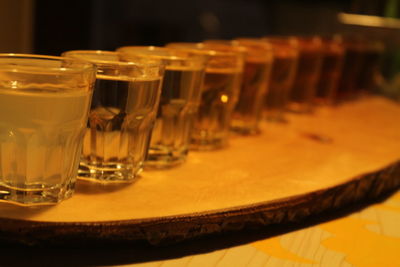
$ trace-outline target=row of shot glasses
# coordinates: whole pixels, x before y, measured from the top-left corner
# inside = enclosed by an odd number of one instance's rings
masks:
[[[21,109],[32,118],[3,127],[7,136],[2,142],[1,156],[14,153],[17,155],[1,162],[1,199],[21,204],[56,203],[73,195],[76,177],[100,183],[133,182],[143,170],[171,168],[184,163],[192,150],[213,150],[227,148],[230,134],[243,135],[259,134],[261,121],[286,122],[285,112],[309,114],[317,104],[332,104],[355,95],[356,81],[366,82],[354,74],[347,73],[358,69],[353,64],[358,64],[359,73],[373,73],[376,64],[359,64],[361,56],[354,56],[363,42],[357,45],[353,42],[346,43],[340,36],[322,37],[269,36],[261,38],[239,38],[232,40],[207,40],[200,43],[170,43],[163,47],[147,46],[125,46],[112,51],[88,50],[65,51],[59,58],[54,57],[27,55],[1,55],[1,64],[10,68],[3,67],[4,99],[21,104],[6,106],[0,113],[22,114]],[[380,54],[381,47],[375,46],[358,54],[364,55],[368,52]],[[53,124],[28,125],[36,121],[54,120]],[[19,63],[24,71],[14,71]],[[14,95],[14,88],[23,94]]]

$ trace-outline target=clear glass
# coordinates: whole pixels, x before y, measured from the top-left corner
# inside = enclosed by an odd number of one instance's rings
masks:
[[[145,60],[134,62],[121,62],[119,53],[108,51],[70,51],[63,53],[64,56],[84,59],[94,63],[97,67],[96,81],[86,134],[84,138],[83,151],[79,169],[79,178],[97,182],[131,182],[136,178],[142,169],[155,119],[160,96],[163,67],[159,61],[151,60]]]
[[[221,51],[217,49],[207,48],[205,44],[197,43],[173,43],[166,46],[181,49],[191,53],[205,55],[208,57],[205,70],[205,74],[202,88],[201,99],[197,117],[193,129],[191,136],[191,144],[190,148],[196,150],[211,150],[223,148],[228,145],[228,138],[232,113],[237,102],[242,77],[243,67],[243,56],[235,52]]]
[[[243,38],[232,41],[232,45],[237,46],[241,46],[245,48],[245,59],[242,84],[237,105],[236,105],[231,124],[232,131],[242,134],[254,134],[259,133],[259,125],[262,115],[264,103],[268,89],[273,60],[273,52],[272,47],[268,44],[255,39],[247,39]]]
[[[322,38],[322,43],[323,57],[320,75],[316,90],[315,101],[317,104],[324,105],[329,105],[333,104],[336,94],[340,77],[341,77],[343,61],[344,57],[344,47],[342,39],[340,35],[334,35],[334,36]]]
[[[83,137],[86,126],[95,76],[95,69],[92,64],[82,61],[66,58],[35,55],[11,54],[0,54],[0,200],[25,205],[54,204],[72,196],[76,179],[82,144]]]
[[[188,153],[190,141],[190,135],[197,113],[199,107],[206,57],[201,55],[191,55],[181,50],[169,48],[149,46],[130,46],[117,49],[124,60],[135,60],[145,58],[149,58],[161,60],[165,66],[165,70],[161,94],[160,103],[152,135],[149,149],[145,163],[145,168],[165,168],[175,166],[182,163],[186,160]]]
[[[336,96],[337,102],[354,99],[368,92],[370,93],[375,90],[382,78],[380,71],[382,57],[384,50],[384,46],[380,41],[374,40],[369,37],[355,34],[351,35],[343,35],[343,41],[345,52],[343,67]]]
[[[322,49],[322,41],[320,37],[316,36],[310,37],[296,37],[299,47],[299,53],[298,66],[294,80],[294,83],[290,93],[288,109],[289,111],[297,113],[309,113],[313,111],[314,98],[316,93],[316,89],[320,74],[323,54]]]
[[[264,116],[268,121],[277,122],[286,122],[284,114],[287,106],[290,93],[293,86],[295,74],[296,74],[298,61],[298,43],[296,39],[290,36],[284,37],[270,36],[261,39],[273,47],[274,60],[270,77],[269,86],[265,100],[264,111]]]

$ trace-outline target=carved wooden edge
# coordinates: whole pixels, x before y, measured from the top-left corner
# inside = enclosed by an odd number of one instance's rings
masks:
[[[236,231],[248,228],[252,229],[274,224],[297,222],[307,217],[365,200],[377,198],[385,193],[400,188],[400,160],[378,171],[361,175],[342,184],[329,188],[297,196],[270,202],[265,202],[222,210],[184,215],[132,220],[93,222],[42,222],[12,219],[0,218],[0,242],[28,245],[77,245],[107,243],[147,243],[153,245],[169,244],[207,235]]]

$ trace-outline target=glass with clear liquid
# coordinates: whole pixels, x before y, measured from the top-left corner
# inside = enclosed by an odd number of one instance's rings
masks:
[[[208,44],[196,43],[171,43],[166,46],[179,49],[197,55],[205,55],[207,59],[199,107],[191,136],[191,142],[190,149],[197,150],[210,150],[219,149],[227,146],[232,115],[238,98],[243,71],[243,56],[238,53],[222,49],[211,48]]]
[[[145,168],[149,169],[158,168],[166,168],[175,166],[185,162],[189,149],[190,135],[197,112],[199,104],[205,64],[205,57],[201,56],[191,55],[175,49],[150,46],[148,47],[132,46],[118,48],[117,50],[123,59],[147,58],[152,58],[161,60],[165,65],[165,69],[161,93],[160,101],[150,143],[149,149],[145,163]]]
[[[151,133],[155,120],[157,107],[159,102],[160,90],[163,69],[161,64],[155,61],[149,62],[121,62],[118,53],[105,51],[70,51],[63,54],[70,57],[83,58],[92,62],[97,66],[97,73],[93,98],[88,120],[87,129],[84,139],[82,156],[79,168],[79,178],[99,182],[130,182],[137,178],[142,169],[149,145]]]
[[[64,58],[33,55],[12,55],[0,54],[0,200],[23,205],[54,204],[72,196],[74,188],[81,151],[83,137],[86,126],[92,93],[95,71],[93,64]]]
[[[238,94],[241,78],[241,73],[236,70],[238,69],[216,69],[208,68],[205,75],[200,105],[191,138],[191,148],[197,150],[211,150],[221,148],[227,146],[232,115],[237,102]]]
[[[202,69],[198,69],[166,68],[164,77],[159,109],[152,135],[150,147],[145,166],[158,168],[174,166],[185,161],[188,154],[190,137],[199,104],[199,98],[201,90],[201,84],[204,73]]]

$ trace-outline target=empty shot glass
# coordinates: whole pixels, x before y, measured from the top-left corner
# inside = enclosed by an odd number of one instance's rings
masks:
[[[206,65],[200,103],[197,116],[191,136],[191,144],[190,148],[196,150],[212,150],[222,148],[228,145],[228,140],[231,117],[238,98],[243,69],[243,59],[242,55],[231,51],[221,51],[211,48],[207,48],[205,44],[197,43],[171,43],[166,46],[184,50],[197,55],[206,55],[208,58]]]
[[[109,51],[88,51],[68,51],[63,53],[64,56],[88,60],[97,66],[97,71],[92,103],[86,132],[84,140],[82,156],[79,169],[79,178],[99,182],[129,182],[136,178],[142,169],[147,151],[156,115],[161,89],[161,83],[163,72],[163,66],[159,61],[151,60],[145,60],[133,62],[122,62],[118,53]]]
[[[152,134],[150,145],[145,164],[145,168],[163,168],[175,166],[182,163],[186,160],[188,153],[190,141],[190,135],[199,105],[204,74],[206,56],[190,54],[181,50],[171,48],[148,46],[127,46],[116,49],[120,53],[123,60],[134,60],[146,58],[161,60],[165,66],[165,70],[161,94],[160,103],[154,128]]]
[[[316,88],[320,75],[322,60],[322,39],[318,36],[302,37],[297,37],[299,48],[299,52],[298,65],[293,86],[291,90],[289,99],[288,110],[295,113],[310,113],[313,109],[314,99],[316,92]]]
[[[230,125],[231,128],[234,132],[245,135],[259,133],[259,123],[261,119],[265,97],[268,87],[273,57],[271,46],[264,42],[261,42],[251,39],[240,38],[240,39],[230,41],[214,40],[205,41],[204,43],[210,47],[227,46],[235,51],[241,52],[244,57],[244,64],[243,75],[238,100],[233,113]]]
[[[273,57],[274,57],[267,94],[265,99],[264,110],[264,116],[266,120],[274,122],[285,122],[286,120],[284,115],[288,102],[291,90],[293,86],[294,80],[296,74],[298,62],[298,41],[293,37],[288,36],[286,37],[269,36],[261,39],[271,45],[273,49]]]
[[[54,204],[72,196],[74,189],[80,157],[84,132],[86,128],[95,75],[95,68],[92,64],[74,59],[38,55],[18,54],[0,54],[0,200],[25,205]]]

